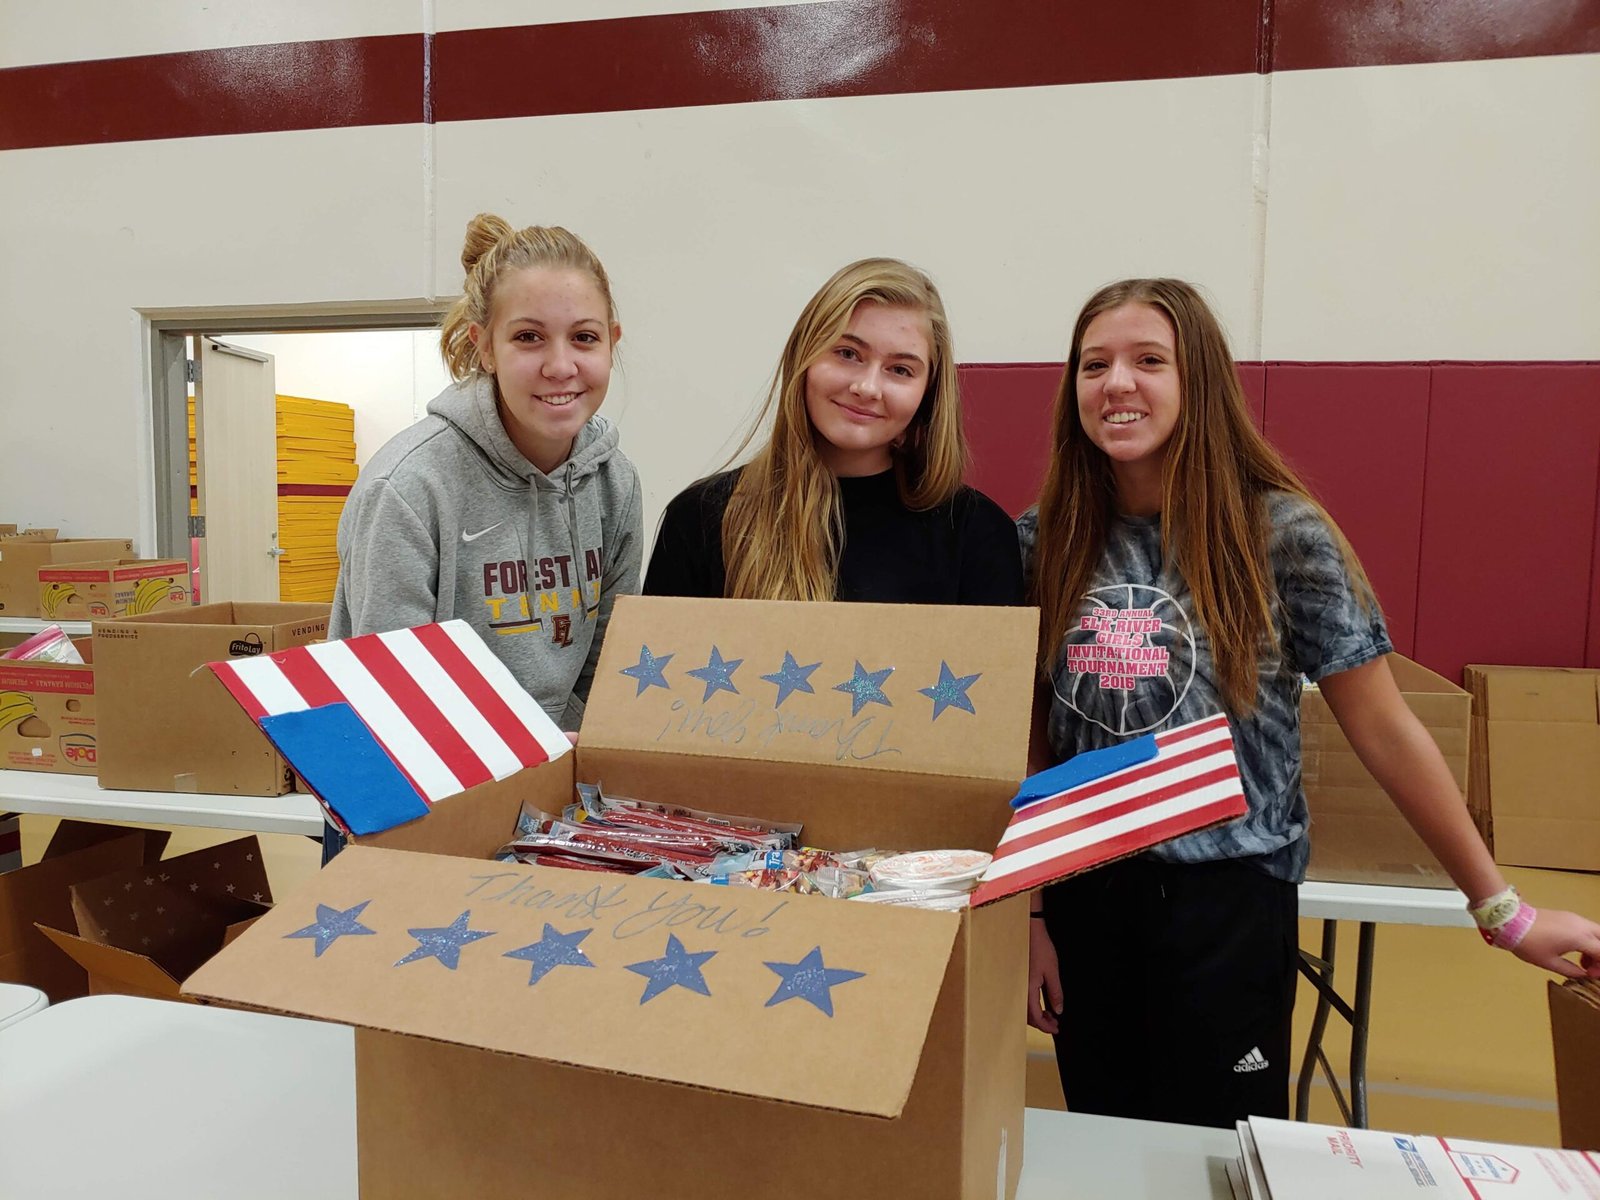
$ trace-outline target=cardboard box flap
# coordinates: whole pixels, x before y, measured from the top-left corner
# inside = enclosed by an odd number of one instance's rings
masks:
[[[35,923],[39,931],[94,977],[112,980],[145,993],[177,998],[179,994],[179,981],[146,956],[100,943],[56,929],[41,923]]]
[[[1038,620],[1036,609],[913,605],[827,604],[632,596],[617,599],[583,721],[581,745],[789,763],[812,763],[1015,781],[1025,774]]]
[[[139,624],[165,624],[232,627],[236,626],[251,627],[260,633],[286,626],[310,622],[325,626],[330,609],[326,603],[254,603],[224,601],[114,619],[110,622],[96,622],[112,628],[123,628]]]
[[[122,838],[138,838],[138,848],[134,851],[140,862],[149,863],[159,860],[171,835],[171,830],[141,829],[68,819],[60,820],[40,860],[48,861],[78,852],[85,849]]]
[[[1491,721],[1573,722],[1592,725],[1600,721],[1600,671],[1590,669],[1490,666],[1468,665],[1465,676],[1479,706],[1479,715]]]
[[[76,884],[70,890],[79,936],[149,958],[174,979],[182,979],[223,946],[228,926],[257,916],[272,899],[256,837],[249,837]]]
[[[186,994],[258,1008],[320,1018],[576,1066],[784,1102],[880,1117],[898,1117],[909,1094],[961,920],[959,915],[731,888],[588,873],[353,846],[204,966],[184,985]]]

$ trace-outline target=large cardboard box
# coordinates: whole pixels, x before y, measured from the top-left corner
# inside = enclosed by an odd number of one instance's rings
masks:
[[[96,714],[92,638],[73,639],[84,664],[0,660],[0,768],[94,775],[97,769]]]
[[[72,923],[64,925],[37,921],[38,930],[87,973],[89,994],[119,994],[179,1000],[182,981],[271,907],[272,899],[257,839],[253,836],[74,884],[69,887]]]
[[[1327,881],[1451,888],[1452,882],[1382,788],[1361,763],[1317,687],[1306,687],[1301,700],[1302,770],[1312,825],[1309,877]],[[1436,742],[1459,789],[1467,792],[1472,702],[1470,694],[1430,670],[1396,653],[1387,658],[1404,700]]]
[[[1558,1108],[1562,1146],[1569,1149],[1600,1150],[1600,981],[1592,980],[1548,981],[1548,989]]]
[[[1469,665],[1464,675],[1475,700],[1472,802],[1478,826],[1500,864],[1600,872],[1600,670]]]
[[[274,796],[293,790],[288,767],[250,718],[232,700],[205,664],[233,657],[260,655],[322,639],[327,634],[328,604],[239,603],[224,602],[93,623],[98,713],[99,782],[105,788]]]
[[[120,870],[152,864],[159,860],[170,833],[63,819],[38,863],[0,875],[0,980],[37,987],[56,1002],[89,994],[85,969],[61,954],[36,927],[36,922],[69,929],[72,921],[70,886]]]
[[[576,752],[441,802],[424,818],[361,841],[189,979],[185,991],[229,1003],[355,1024],[361,1190],[365,1196],[458,1195],[531,1186],[549,1197],[688,1197],[774,1189],[760,1181],[786,1174],[870,1196],[1011,1197],[1022,1165],[1027,927],[1025,896],[957,914],[485,861],[509,836],[523,801],[555,812],[572,799],[574,778],[603,782],[610,793],[805,825],[803,841],[828,848],[994,848],[1010,817],[1008,802],[1025,770],[1036,611],[622,598],[613,614]],[[449,927],[488,934],[461,949],[458,960],[415,960]],[[564,938],[592,967],[550,965],[544,954]],[[583,1127],[578,1138],[540,1133]]]
[[[55,539],[53,531],[42,530],[0,538],[0,617],[40,616],[38,570],[64,563],[90,562],[133,556],[132,539]]]
[[[189,565],[184,559],[123,559],[100,562],[88,562],[44,568],[37,571],[40,615],[49,620],[86,620],[145,613],[185,607],[190,604]]]

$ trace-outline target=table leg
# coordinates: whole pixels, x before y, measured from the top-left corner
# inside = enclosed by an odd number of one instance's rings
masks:
[[[1361,922],[1359,930],[1356,985],[1350,1063],[1351,1103],[1355,1128],[1368,1128],[1367,1082],[1367,1059],[1376,925],[1372,922]]]
[[[1355,1128],[1368,1128],[1367,1067],[1376,923],[1360,922],[1356,968],[1356,988],[1353,1006],[1338,994],[1334,986],[1336,947],[1336,921],[1325,919],[1320,958],[1301,949],[1299,969],[1317,990],[1317,1004],[1296,1088],[1295,1119],[1303,1121],[1309,1118],[1311,1086],[1316,1069],[1320,1066],[1344,1123]],[[1350,1095],[1347,1100],[1322,1045],[1330,1011],[1338,1013],[1351,1027],[1349,1070]]]
[[[1308,962],[1310,958],[1303,950],[1300,969],[1317,987],[1317,1004],[1296,1087],[1295,1119],[1301,1121],[1309,1120],[1310,1094],[1314,1075],[1321,1053],[1331,1002],[1330,996],[1336,947],[1337,923],[1332,920],[1324,920],[1320,960],[1315,961],[1320,976],[1314,973]]]

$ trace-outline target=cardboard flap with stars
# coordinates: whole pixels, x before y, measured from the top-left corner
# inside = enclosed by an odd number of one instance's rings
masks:
[[[602,782],[608,793],[756,818],[805,822],[804,843],[831,849],[994,848],[1010,817],[1009,801],[1025,771],[1037,621],[1036,610],[630,598],[616,603],[576,752],[438,802],[425,817],[362,839],[188,980],[187,994],[356,1025],[362,1187],[508,1185],[533,1173],[556,1195],[626,1195],[715,1159],[728,1121],[785,1142],[789,1152],[835,1163],[843,1179],[929,1196],[1010,1195],[1020,1170],[1027,928],[1024,898],[956,914],[492,861],[526,802],[553,812],[572,802],[574,779]],[[589,1102],[651,1123],[643,1143],[621,1138],[566,1187],[561,1146],[529,1150],[501,1110],[523,1122]],[[453,1145],[446,1157],[422,1152],[442,1136]],[[413,1078],[430,1072],[425,1105]]]

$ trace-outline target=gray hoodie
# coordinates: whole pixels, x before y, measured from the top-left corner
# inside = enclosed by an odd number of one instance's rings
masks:
[[[337,536],[341,565],[328,633],[333,639],[457,618],[466,620],[562,729],[577,730],[615,596],[638,592],[643,536],[638,472],[619,449],[616,428],[597,414],[584,425],[567,462],[547,476],[518,452],[501,424],[491,380],[480,378],[448,388],[430,402],[426,418],[393,438],[366,465],[345,504]]]

